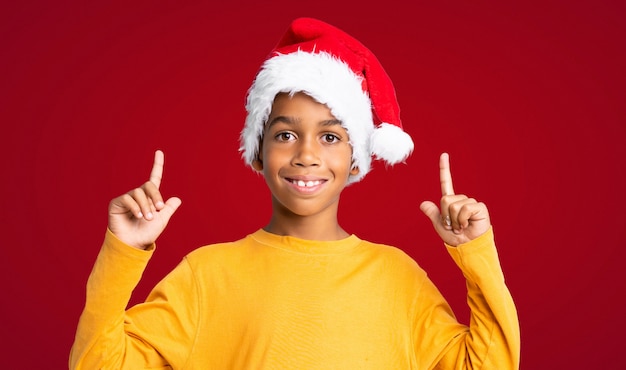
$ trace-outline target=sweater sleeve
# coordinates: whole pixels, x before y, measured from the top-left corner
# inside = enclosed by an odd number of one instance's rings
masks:
[[[486,233],[471,242],[454,247],[446,246],[449,253],[465,277],[468,291],[467,301],[471,311],[469,328],[450,339],[436,368],[445,369],[495,369],[502,370],[519,368],[520,340],[519,325],[516,309],[510,293],[506,285],[495,246],[493,230],[489,229]]]
[[[144,270],[154,250],[154,245],[146,251],[136,249],[126,245],[118,239],[108,230],[104,242],[88,281],[85,307],[80,317],[74,344],[70,354],[70,369],[165,369],[173,367],[182,367],[188,356],[194,340],[198,308],[195,282],[191,269],[185,260],[154,288],[145,302],[125,311],[132,292],[140,280]]]

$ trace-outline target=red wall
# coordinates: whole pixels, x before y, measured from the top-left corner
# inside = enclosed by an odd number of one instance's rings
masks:
[[[320,0],[315,2],[275,1],[270,3],[241,0],[219,5],[168,1],[105,5],[61,5],[54,2],[16,2],[0,10],[1,211],[0,278],[5,289],[0,310],[4,319],[2,359],[5,368],[64,368],[84,299],[84,286],[105,231],[108,200],[146,181],[155,148],[166,151],[164,194],[181,196],[183,205],[158,243],[159,248],[132,300],[136,302],[189,251],[203,244],[236,239],[264,225],[269,216],[269,197],[263,181],[243,165],[238,153],[238,135],[244,119],[243,98],[258,67],[294,16],[319,17],[353,34],[375,52],[395,82],[405,128],[415,138],[416,150],[406,164],[387,169],[379,163],[364,181],[345,190],[340,217],[344,227],[365,239],[397,245],[418,260],[449,300],[461,320],[467,320],[464,281],[418,207],[420,200],[439,198],[437,160],[440,151],[450,151],[455,189],[485,201],[490,208],[503,268],[518,308],[522,327],[522,369],[563,369],[606,368],[616,364],[624,330],[626,276],[623,270],[625,217],[626,61],[626,6],[621,1],[528,1],[521,5],[505,5],[500,2],[374,2]]]

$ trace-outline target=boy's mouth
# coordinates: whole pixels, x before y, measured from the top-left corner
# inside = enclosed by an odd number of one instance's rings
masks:
[[[286,180],[297,186],[311,188],[320,185],[326,181],[327,180],[302,180],[286,178]]]

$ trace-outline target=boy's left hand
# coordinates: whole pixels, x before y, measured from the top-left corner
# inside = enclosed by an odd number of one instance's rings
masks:
[[[456,246],[470,241],[487,232],[491,225],[489,215],[486,205],[464,195],[458,195],[454,193],[449,162],[449,157],[447,153],[443,153],[440,158],[440,180],[442,193],[442,197],[440,202],[441,210],[432,202],[426,201],[421,204],[420,208],[425,215],[431,220],[436,231],[445,243],[452,246]]]

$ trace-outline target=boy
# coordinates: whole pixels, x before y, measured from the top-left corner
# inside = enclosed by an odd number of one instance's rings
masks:
[[[442,296],[415,262],[396,248],[370,243],[346,232],[337,221],[339,197],[346,185],[361,180],[369,170],[372,156],[392,164],[405,160],[414,145],[402,128],[392,83],[373,55],[362,44],[336,28],[314,19],[297,19],[261,69],[248,93],[246,123],[241,137],[243,157],[252,168],[262,173],[272,194],[272,214],[268,225],[239,241],[208,246],[190,253],[152,292],[145,302],[124,312],[131,293],[154,250],[154,243],[181,202],[178,198],[163,199],[159,191],[164,162],[163,153],[157,151],[149,182],[111,201],[109,208],[109,229],[88,283],[86,307],[81,317],[70,361],[71,368],[279,369],[513,369],[519,366],[519,336],[516,312],[498,262],[487,208],[474,200],[454,193],[447,154],[440,159],[441,210],[430,201],[421,206],[467,279],[468,299],[472,314],[470,328],[458,323]]]

